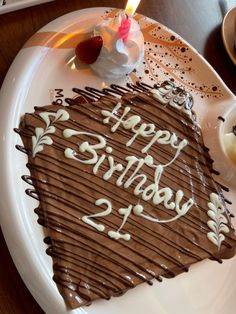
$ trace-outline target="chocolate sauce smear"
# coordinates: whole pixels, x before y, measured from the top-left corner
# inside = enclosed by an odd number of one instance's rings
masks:
[[[114,85],[101,91],[88,87],[84,90],[74,88],[75,98],[66,100],[69,106],[51,105],[41,108],[37,107],[34,113],[26,113],[16,132],[20,134],[25,147],[17,146],[20,151],[27,153],[30,176],[22,176],[23,180],[33,186],[25,191],[30,196],[40,201],[35,211],[38,216],[38,222],[47,229],[48,236],[44,240],[48,245],[47,253],[53,258],[53,278],[68,307],[73,308],[91,304],[94,300],[102,298],[108,300],[113,296],[120,296],[130,289],[144,282],[152,284],[153,279],[161,281],[163,277],[170,278],[187,271],[190,265],[207,258],[219,261],[231,257],[235,254],[236,238],[225,203],[221,187],[213,178],[212,173],[216,172],[212,167],[212,161],[206,148],[192,108],[193,103],[191,95],[171,83],[165,82],[154,90],[152,86],[142,83],[125,87]]]

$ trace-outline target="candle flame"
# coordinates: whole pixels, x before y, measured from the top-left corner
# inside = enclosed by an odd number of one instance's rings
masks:
[[[128,16],[132,17],[134,14],[141,0],[128,0],[125,10],[125,12]]]

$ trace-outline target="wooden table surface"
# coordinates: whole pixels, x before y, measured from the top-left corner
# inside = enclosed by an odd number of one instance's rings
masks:
[[[236,94],[236,68],[228,57],[223,45],[221,37],[221,22],[226,9],[231,7],[236,6],[236,0],[147,0],[142,0],[137,12],[159,21],[173,30],[184,38],[198,50],[209,62],[219,74],[231,90]],[[101,6],[125,8],[126,0],[115,1],[111,0],[58,0],[2,15],[0,17],[1,42],[0,47],[0,86],[1,86],[8,69],[14,58],[23,45],[36,31],[49,22],[60,16],[75,10],[90,7]],[[22,281],[12,261],[2,234],[0,234],[0,314],[39,314],[43,312],[34,300]]]

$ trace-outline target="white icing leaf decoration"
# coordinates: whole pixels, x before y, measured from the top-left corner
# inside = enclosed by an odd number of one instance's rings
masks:
[[[55,116],[55,120],[52,122],[59,121],[57,122],[62,121],[67,121],[69,118],[69,113],[66,111],[62,109],[59,109],[56,114]]]
[[[215,212],[211,210],[208,211],[208,216],[213,220],[215,219]],[[208,225],[213,222],[213,221],[208,221]]]
[[[216,234],[213,232],[209,232],[207,235],[208,239],[214,244],[217,246],[218,246],[218,240]]]
[[[41,138],[40,142],[41,146],[43,144],[49,145],[52,145],[53,141],[52,140],[49,136],[45,136]],[[52,131],[51,133],[53,133]]]
[[[218,250],[220,250],[221,244],[225,239],[225,237],[223,233],[229,233],[229,229],[227,225],[227,220],[224,214],[225,211],[221,203],[218,195],[214,193],[210,193],[210,201],[208,204],[209,211],[207,212],[209,217],[212,219],[207,222],[208,227],[213,231],[207,233],[208,238],[212,243],[218,247]]]
[[[69,115],[67,111],[62,109],[59,109],[56,113],[52,112],[42,112],[38,114],[45,123],[46,127],[45,129],[39,127],[35,128],[35,134],[32,138],[32,156],[35,157],[35,155],[39,152],[43,150],[43,145],[50,145],[54,144],[52,138],[47,134],[52,134],[56,132],[55,126],[51,125],[56,122],[65,121],[69,119]],[[50,120],[50,116],[55,118],[51,122]]]
[[[221,241],[222,243],[225,239],[225,236],[223,234],[219,234],[220,243]]]
[[[228,233],[230,231],[227,225],[223,224],[220,226],[220,231],[226,233]]]
[[[207,223],[208,227],[216,233],[217,233],[217,226],[215,221],[208,221]],[[212,219],[215,219],[215,215],[214,218]]]
[[[39,145],[35,147],[34,154],[35,154],[43,150],[43,146],[41,145]]]
[[[43,121],[44,119],[44,121],[46,125],[47,128],[50,124],[50,120],[49,117],[50,113],[49,113],[47,112],[42,112],[38,114],[40,115],[38,116],[40,116]],[[55,113],[51,113],[51,114],[53,114]]]
[[[54,133],[55,131],[55,127],[53,126],[49,126],[45,132],[44,131],[44,135],[48,133]]]
[[[186,92],[177,88],[176,87],[175,85],[169,82],[164,82],[162,85],[152,90],[151,91],[153,95],[154,98],[158,100],[163,104],[168,104],[175,108],[179,110],[181,110],[190,116],[192,115],[192,110],[191,112],[192,104],[192,99],[190,95]]]

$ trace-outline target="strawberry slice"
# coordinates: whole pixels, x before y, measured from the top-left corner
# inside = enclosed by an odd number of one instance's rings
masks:
[[[76,46],[75,51],[76,55],[80,61],[87,64],[91,64],[95,62],[99,55],[103,44],[103,41],[101,36],[95,36],[81,42]]]

